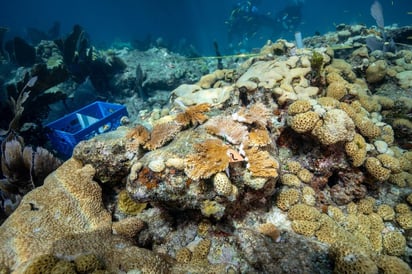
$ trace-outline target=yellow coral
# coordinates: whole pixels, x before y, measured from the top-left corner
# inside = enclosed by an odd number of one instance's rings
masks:
[[[339,224],[343,224],[346,220],[346,216],[345,215],[340,208],[339,208],[335,206],[330,205],[329,207],[328,205],[328,215],[333,219]]]
[[[379,103],[375,97],[367,96],[359,96],[359,101],[363,108],[364,108],[369,112],[373,112],[380,111],[381,109],[381,107]]]
[[[316,204],[316,199],[315,194],[316,194],[313,188],[309,186],[304,186],[302,190],[302,202],[308,205],[312,206]]]
[[[185,172],[188,177],[194,180],[198,180],[202,178],[208,178],[217,173],[224,170],[228,167],[229,163],[229,158],[227,152],[229,147],[224,144],[219,140],[215,139],[208,139],[202,143],[195,144],[196,153],[188,155],[186,159],[186,165]]]
[[[399,214],[396,218],[396,220],[401,227],[406,230],[411,229],[412,229],[412,212],[406,212],[408,213],[403,213]]]
[[[408,205],[405,203],[400,203],[395,206],[395,211],[400,214],[407,213],[411,212]]]
[[[355,246],[353,246],[349,243],[339,243],[331,246],[331,252],[335,258],[335,264],[334,273],[378,273],[378,269],[375,263],[368,254],[359,249]]]
[[[380,128],[376,125],[368,118],[362,114],[357,114],[353,119],[354,122],[356,126],[359,130],[362,135],[368,138],[372,139],[378,137],[381,133],[381,132]]]
[[[248,163],[247,167],[254,177],[272,177],[277,178],[278,174],[279,163],[266,151],[259,150],[258,147],[253,147],[244,150],[246,154]]]
[[[326,96],[339,100],[341,99],[347,94],[347,90],[346,85],[344,81],[334,81],[328,85],[326,92]]]
[[[313,221],[317,220],[320,216],[320,213],[315,207],[304,204],[296,204],[291,207],[288,212],[288,218],[291,220],[302,220]]]
[[[383,167],[381,163],[377,158],[373,157],[369,157],[366,159],[365,166],[368,171],[373,177],[379,181],[384,181],[390,178],[391,170],[388,169]]]
[[[176,252],[176,254],[175,258],[177,262],[182,263],[189,263],[191,261],[192,257],[192,252],[186,247],[184,247],[180,249]]]
[[[32,260],[23,273],[25,274],[29,274],[46,273],[50,272],[54,266],[55,266],[58,261],[58,259],[52,255],[46,254],[39,256]]]
[[[297,173],[302,167],[300,163],[296,161],[288,161],[287,163],[287,167],[289,171],[295,174],[297,174]]]
[[[373,212],[375,203],[377,201],[371,197],[366,197],[368,198],[361,199],[358,203],[358,212],[366,214],[370,214]]]
[[[409,204],[412,205],[412,193],[408,195],[406,199]]]
[[[401,259],[395,256],[382,255],[378,257],[377,264],[380,269],[382,269],[385,274],[401,274],[399,273],[406,274],[411,274],[412,272],[412,271],[409,265]]]
[[[297,173],[297,175],[302,182],[306,183],[310,183],[313,178],[314,175],[308,170],[304,168],[301,168]]]
[[[202,239],[195,247],[192,254],[192,260],[206,260],[208,254],[211,246],[211,241],[208,239]]]
[[[202,236],[203,237],[207,235],[210,230],[211,230],[212,226],[211,222],[207,219],[203,219],[198,225],[198,227],[197,231],[198,235]]]
[[[292,229],[297,233],[308,237],[313,236],[318,229],[319,229],[320,225],[318,222],[305,220],[294,220],[291,225]]]
[[[293,186],[297,187],[300,186],[301,182],[301,181],[296,175],[292,174],[284,174],[281,176],[281,180],[282,184],[289,186]]]
[[[74,262],[76,267],[77,272],[83,273],[87,273],[92,272],[95,270],[102,268],[102,264],[99,259],[95,254],[85,254],[79,256],[75,258]]]
[[[345,150],[349,157],[351,157],[353,166],[358,167],[362,165],[365,160],[367,152],[366,147],[366,143],[361,134],[355,133],[353,140],[345,144]]]
[[[399,160],[392,156],[388,154],[381,154],[376,156],[376,158],[378,158],[382,164],[382,166],[386,168],[391,170],[392,172],[397,173],[401,171]]]
[[[317,101],[322,107],[327,108],[337,108],[339,105],[339,101],[334,98],[330,97],[320,97],[322,98],[318,98]]]
[[[208,217],[214,216],[215,217],[218,219],[219,219],[223,216],[225,209],[225,207],[224,206],[215,201],[206,200],[204,201],[203,201],[200,208],[203,215],[203,216]]]
[[[381,204],[383,205],[379,205],[377,209],[377,213],[381,216],[384,221],[389,221],[393,220],[395,216],[395,212],[392,207],[386,204]]]
[[[126,190],[122,190],[119,194],[118,201],[118,207],[120,211],[126,214],[132,215],[136,215],[143,211],[146,207],[148,203],[142,203],[134,201],[129,195],[127,191]]]
[[[406,240],[404,236],[403,236],[401,232],[393,231],[384,234],[383,239],[383,245],[388,255],[399,256],[400,256],[404,255],[406,247]]]
[[[288,114],[293,116],[294,115],[301,113],[304,113],[310,110],[311,110],[311,105],[309,101],[307,100],[297,100],[290,105],[289,104],[288,110]]]
[[[285,190],[282,190],[279,195],[276,201],[276,205],[281,209],[285,211],[289,209],[291,206],[295,204],[299,201],[300,195],[299,191],[295,189],[289,189]]]
[[[381,253],[381,252],[383,248],[383,241],[382,234],[380,231],[376,230],[371,230],[369,237],[369,239],[371,246],[372,250],[377,253]]]
[[[58,261],[51,271],[50,274],[75,274],[77,273],[75,269],[75,264],[72,262],[61,260],[59,261]],[[95,274],[95,272],[92,273]]]
[[[311,131],[319,120],[320,118],[318,114],[316,112],[312,111],[307,111],[309,112],[301,113],[297,114],[291,118],[290,124],[293,130],[299,133],[303,133]]]

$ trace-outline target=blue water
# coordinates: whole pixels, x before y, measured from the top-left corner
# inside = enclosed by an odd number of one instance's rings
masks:
[[[266,40],[279,38],[292,39],[294,31],[300,30],[304,36],[312,36],[317,32],[321,34],[335,29],[335,25],[341,23],[351,24],[360,23],[370,26],[376,24],[370,13],[371,0],[342,0],[338,1],[308,0],[298,3],[296,1],[252,0],[254,8],[253,14],[274,20],[290,19],[291,15],[281,13],[288,6],[298,5],[301,12],[298,19],[298,25],[286,30],[282,24],[265,24],[258,31],[257,35],[252,37],[250,32],[246,36],[230,40],[227,21],[233,11],[241,1],[229,0],[94,0],[75,0],[67,1],[45,0],[18,0],[10,1],[2,0],[0,12],[0,26],[7,26],[9,30],[6,39],[18,35],[27,39],[27,27],[48,31],[54,21],[59,21],[61,25],[61,35],[66,35],[71,31],[73,24],[80,24],[89,34],[93,45],[104,47],[109,47],[115,42],[126,42],[144,40],[148,37],[153,41],[159,41],[172,47],[192,45],[202,54],[214,54],[213,41],[217,41],[223,54],[242,47],[246,50],[255,47],[261,47]],[[401,25],[412,25],[412,15],[408,14],[412,9],[412,0],[381,0],[385,19],[385,25],[397,24]],[[236,36],[241,36],[241,30],[237,30]],[[248,28],[247,24],[241,28]]]

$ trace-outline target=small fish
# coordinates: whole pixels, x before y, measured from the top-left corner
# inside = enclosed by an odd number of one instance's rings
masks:
[[[410,12],[407,12],[408,15],[412,15],[412,11],[408,11]]]
[[[407,38],[408,40],[412,40],[412,36],[408,36]]]

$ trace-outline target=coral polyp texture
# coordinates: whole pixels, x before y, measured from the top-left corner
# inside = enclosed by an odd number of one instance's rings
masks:
[[[367,51],[364,34],[373,35],[378,31],[364,27],[339,25],[339,33],[305,39],[305,44],[314,47],[298,49],[284,39],[267,43],[257,55],[249,56],[240,65],[238,57],[221,60],[226,65],[233,64],[234,69],[219,69],[175,87],[167,97],[146,99],[153,109],[130,110],[137,115],[130,124],[81,142],[76,146],[72,157],[22,198],[19,206],[4,222],[0,229],[0,269],[14,273],[28,273],[61,271],[68,273],[214,273],[411,273],[412,185],[412,156],[410,116],[412,102],[407,80],[411,67],[412,53],[402,48],[395,52]],[[11,175],[13,159],[18,163],[24,154],[22,143],[3,141],[4,175]],[[13,195],[3,195],[3,189],[17,189],[21,185],[5,184],[2,179],[0,186],[3,207],[18,203]],[[335,47],[323,46],[348,37],[348,32],[355,41],[356,49],[339,44]],[[184,60],[174,57],[175,63],[166,65],[171,69]],[[122,54],[130,63],[132,58],[127,52]],[[207,68],[215,61],[202,61]],[[21,175],[29,183],[29,172]]]

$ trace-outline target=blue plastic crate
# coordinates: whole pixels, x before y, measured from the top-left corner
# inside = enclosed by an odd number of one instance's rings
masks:
[[[49,138],[54,148],[64,156],[69,157],[71,156],[74,148],[80,141],[89,139],[99,134],[116,129],[120,124],[121,117],[128,115],[126,107],[121,105],[97,101],[84,107],[57,120],[46,125],[46,127],[50,129]]]

